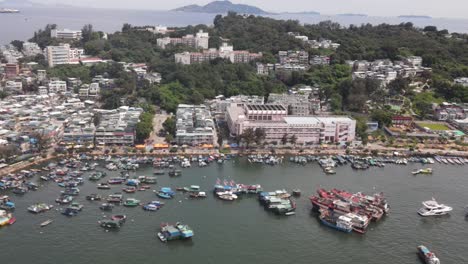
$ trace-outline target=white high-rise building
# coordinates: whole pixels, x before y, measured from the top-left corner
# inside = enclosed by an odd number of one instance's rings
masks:
[[[52,30],[51,31],[51,36],[52,38],[67,39],[81,39],[82,35],[82,32],[78,30],[63,29],[63,30],[54,29]]]
[[[46,57],[49,67],[53,67],[57,65],[65,64],[69,64],[70,60],[70,45],[68,44],[62,44],[59,46],[47,46],[45,52],[46,50]]]

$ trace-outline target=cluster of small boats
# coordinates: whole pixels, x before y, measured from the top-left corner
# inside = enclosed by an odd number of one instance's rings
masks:
[[[326,221],[328,226],[333,225],[337,227],[339,222],[342,227],[350,219],[354,231],[361,233],[365,233],[371,220],[374,221],[379,221],[383,216],[389,212],[389,207],[382,193],[370,196],[359,192],[357,193],[353,193],[342,190],[334,189],[328,191],[324,189],[318,189],[318,195],[311,196],[310,199],[314,210],[320,212],[319,218],[324,224]],[[347,216],[344,218],[340,218],[341,215]]]
[[[237,184],[232,180],[230,181],[224,180],[222,184],[220,179],[217,179],[213,192],[219,199],[229,201],[233,201],[238,199],[239,195],[250,194],[257,194],[263,191],[262,186],[257,184],[253,185]]]

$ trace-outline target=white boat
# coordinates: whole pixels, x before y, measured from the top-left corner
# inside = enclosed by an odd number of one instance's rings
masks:
[[[422,216],[432,216],[445,215],[449,213],[449,212],[453,210],[453,208],[445,205],[437,203],[437,202],[433,197],[432,200],[422,202],[423,206],[423,207],[418,210],[418,214]]]

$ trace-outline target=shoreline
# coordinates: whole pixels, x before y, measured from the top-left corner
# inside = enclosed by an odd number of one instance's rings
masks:
[[[194,156],[234,155],[237,156],[261,155],[284,156],[305,156],[310,155],[319,156],[348,155],[364,157],[400,157],[404,158],[413,157],[431,157],[436,156],[455,157],[453,156],[468,158],[468,152],[464,151],[445,151],[437,150],[411,151],[404,149],[353,149],[347,153],[342,149],[297,150],[287,149],[261,150],[256,149],[244,150],[232,150],[228,153],[223,153],[216,149],[206,150],[202,151],[195,149],[187,149],[184,151],[180,151],[171,153],[168,151],[164,151],[140,153],[136,152],[135,153],[121,152],[110,153],[106,154],[101,152],[79,152],[72,155],[66,154],[52,155],[45,158],[37,159],[33,161],[25,161],[0,169],[0,177],[27,169],[33,166],[42,164],[54,159],[75,157],[81,154],[95,157],[99,156],[142,157],[160,157],[183,156],[189,157]],[[378,155],[374,155],[376,150]],[[394,155],[396,151],[399,155]]]

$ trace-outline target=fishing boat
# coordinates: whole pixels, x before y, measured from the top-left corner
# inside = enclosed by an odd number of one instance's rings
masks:
[[[8,196],[2,196],[4,197],[0,197],[0,208],[1,210],[12,211],[15,209],[15,203],[10,200]]]
[[[79,195],[80,191],[78,188],[68,188],[61,192],[64,195],[75,196]]]
[[[157,233],[158,238],[163,242],[171,241],[172,240],[176,240],[191,239],[194,235],[194,233],[192,229],[187,225],[178,222],[174,225],[172,225],[165,223],[161,224],[161,228],[160,232]]]
[[[165,171],[163,170],[156,170],[152,173],[155,175],[164,175],[165,173]]]
[[[135,207],[139,205],[140,205],[140,200],[138,200],[134,198],[128,198],[124,201],[123,205],[127,207]]]
[[[124,196],[120,193],[114,193],[116,194],[112,194],[108,196],[107,201],[110,203],[122,203],[123,197]]]
[[[72,202],[73,201],[73,197],[68,195],[63,195],[61,196],[55,200],[57,203],[62,204],[68,204]]]
[[[79,202],[73,202],[72,204],[67,207],[69,208],[77,211],[81,211],[82,210],[84,206],[83,205],[78,203]]]
[[[44,203],[40,203],[32,205],[27,208],[28,211],[34,213],[40,213],[48,211],[52,208],[53,208],[53,205],[48,205]]]
[[[117,229],[121,227],[121,223],[118,221],[110,220],[106,219],[98,222],[100,225],[102,227],[106,229]]]
[[[126,181],[124,180],[126,179],[121,178],[112,178],[108,180],[108,184],[114,184],[112,185],[121,184]]]
[[[104,211],[112,211],[112,210],[114,207],[114,205],[109,203],[103,203],[99,208]]]
[[[453,210],[453,208],[445,205],[443,204],[439,204],[433,197],[432,200],[422,202],[423,206],[423,207],[418,210],[418,214],[425,217],[428,216],[436,216],[445,215],[449,213],[449,212]]]
[[[65,209],[65,210],[61,212],[63,215],[68,216],[76,216],[78,214],[78,210],[76,210],[72,208],[68,208],[70,207],[66,208]]]
[[[102,196],[98,194],[91,194],[87,196],[86,195],[86,200],[93,201],[100,201],[102,198]]]
[[[206,198],[207,196],[205,192],[192,192],[188,195],[192,198]]]
[[[126,215],[112,215],[111,218],[111,220],[116,221],[117,221],[122,224],[126,221],[127,218]]]
[[[352,232],[353,228],[353,226],[352,219],[344,215],[338,215],[333,213],[333,211],[329,210],[322,210],[321,214],[320,214],[319,218],[322,223],[327,226],[343,232],[348,233]]]
[[[301,195],[301,190],[299,189],[295,189],[292,191],[292,195],[297,197]]]
[[[125,187],[127,188],[123,188],[122,190],[127,193],[135,193],[137,189],[134,187]]]
[[[427,168],[423,169],[420,169],[412,172],[413,175],[422,174],[432,174],[433,172],[432,168]]]
[[[97,183],[97,188],[100,189],[111,189],[111,186],[109,184],[103,183],[99,183],[98,185]]]
[[[227,201],[233,201],[239,198],[238,197],[236,194],[235,194],[231,192],[219,192],[221,193],[217,193],[219,199]]]
[[[157,195],[159,197],[165,199],[171,199],[174,198],[170,195],[166,193],[162,192],[158,192]]]
[[[422,245],[421,245],[417,247],[418,251],[418,254],[423,261],[427,264],[440,264],[440,261],[433,252],[432,252],[426,247]]]
[[[323,171],[327,174],[336,174],[336,171],[331,167],[324,167]]]
[[[152,201],[147,204],[143,206],[143,210],[150,211],[156,211],[160,209],[160,208],[165,204],[159,201]]]
[[[168,172],[169,176],[180,176],[182,175],[182,171],[180,170],[175,170],[175,169]]]
[[[52,223],[54,221],[50,219],[49,219],[45,221],[40,224],[40,227],[44,227]]]

